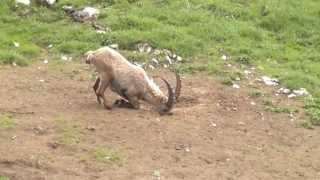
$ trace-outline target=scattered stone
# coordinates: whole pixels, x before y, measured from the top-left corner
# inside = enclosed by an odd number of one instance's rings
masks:
[[[91,20],[95,20],[99,17],[98,16],[100,13],[98,9],[91,7],[86,7],[81,10],[76,10],[71,6],[64,6],[63,8],[66,12],[70,14],[73,19],[78,22],[83,22]]]
[[[50,43],[48,46],[49,49],[53,47],[52,43],[51,45]]]
[[[44,64],[48,64],[48,60],[46,58],[43,62]]]
[[[95,131],[97,129],[93,126],[89,126],[85,129],[92,131]]]
[[[172,62],[172,61],[170,57],[169,56],[165,56],[166,59],[171,66]]]
[[[45,82],[46,81],[42,79],[38,80],[41,82]]]
[[[240,89],[240,85],[236,84],[233,84],[232,88],[233,87],[235,89]]]
[[[16,3],[25,4],[23,5],[28,5],[29,6],[31,2],[30,0],[16,0]]]
[[[16,62],[12,62],[13,67],[14,66],[17,66]]]
[[[180,61],[178,62],[182,61],[182,57],[178,56],[177,57],[177,61]]]
[[[292,92],[298,96],[308,96],[309,94],[309,93],[305,88],[301,88],[298,90],[292,90],[294,91]]]
[[[243,122],[237,122],[239,123],[237,124],[242,126],[246,124]]]
[[[248,76],[249,75],[253,72],[250,72],[252,71],[246,70],[245,69],[244,74]]]
[[[57,149],[60,145],[60,144],[56,142],[51,142],[53,143],[50,142],[46,144],[53,149]]]
[[[35,134],[42,135],[46,133],[46,129],[45,129],[40,126],[36,126],[38,127],[34,127],[33,130]]]
[[[99,34],[106,34],[106,31],[102,30],[97,30],[95,31]]]
[[[17,42],[13,42],[14,47],[19,48],[20,46],[21,45]]]
[[[228,56],[224,54],[225,55],[222,55],[221,59],[225,61],[228,60]]]
[[[108,46],[111,48],[114,49],[119,49],[119,45],[117,44],[112,44]]]
[[[152,59],[151,61],[157,65],[159,64],[159,61],[157,59],[153,58]]]
[[[288,98],[293,98],[297,96],[296,94],[292,93],[288,95]]]
[[[286,88],[280,88],[277,92],[277,93],[282,94],[287,94],[291,93],[291,90]]]
[[[156,170],[153,172],[153,176],[152,180],[160,180],[161,178],[160,171],[158,170]]]
[[[18,137],[15,135],[11,137],[11,140],[14,140]]]
[[[279,80],[274,78],[271,78],[267,76],[262,76],[262,79],[261,79],[264,83],[265,84],[269,86],[277,86],[279,84]]]
[[[250,104],[254,106],[256,105],[256,103],[252,101]]]
[[[58,0],[37,0],[36,2],[41,5],[44,6],[50,7],[54,5],[57,1]]]
[[[156,68],[152,65],[150,64],[147,66],[151,69],[155,69]]]
[[[61,59],[64,61],[71,61],[72,59],[72,57],[64,56],[66,55],[61,55]]]
[[[161,54],[161,51],[157,49],[155,50],[154,50],[153,54],[157,56]]]

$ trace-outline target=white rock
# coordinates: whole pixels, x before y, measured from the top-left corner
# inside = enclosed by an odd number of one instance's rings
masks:
[[[159,64],[159,61],[157,59],[153,58],[152,59],[151,61],[155,63],[155,64]]]
[[[228,56],[226,55],[222,55],[221,59],[224,60],[228,60]]]
[[[163,66],[164,68],[168,68],[168,65],[164,64]]]
[[[17,66],[16,62],[13,62],[12,64],[13,66]]]
[[[30,3],[30,0],[16,0],[17,3],[20,3],[26,5],[30,5],[31,1]]]
[[[244,73],[246,75],[248,75],[252,73],[251,71],[247,70],[245,70]]]
[[[160,55],[161,53],[161,51],[157,49],[155,50],[154,50],[153,54],[156,55]]]
[[[64,55],[62,55],[61,58],[62,60],[67,61],[68,59],[68,57]]]
[[[177,57],[177,61],[182,61],[182,57],[178,56]]]
[[[151,69],[155,69],[155,67],[150,64],[147,66]]]
[[[269,86],[277,86],[279,82],[277,79],[268,77],[269,76],[262,76],[262,80],[264,83],[265,84]]]
[[[256,105],[256,103],[252,101],[250,104],[254,106]]]
[[[240,89],[240,85],[236,84],[232,84],[234,85],[232,87],[236,89]]]
[[[89,18],[90,17],[96,16],[100,13],[98,9],[91,7],[85,7],[82,11],[88,14]]]
[[[240,81],[242,79],[240,77],[236,77],[235,79],[236,81]]]
[[[116,49],[120,48],[119,47],[119,45],[117,44],[112,44],[108,46],[111,48]]]
[[[95,31],[99,34],[106,34],[106,31],[102,30],[97,30]]]
[[[49,5],[54,5],[52,4],[56,3],[56,0],[46,0]]]
[[[48,64],[48,60],[46,58],[43,62],[44,64]]]
[[[13,43],[16,48],[20,47],[20,44],[17,42],[15,42]]]
[[[53,46],[54,45],[50,44],[49,43],[48,48],[52,48]]]
[[[301,88],[298,90],[293,90],[293,93],[298,96],[305,96],[309,95],[309,93],[305,88]]]
[[[172,60],[171,59],[168,55],[164,57],[166,58],[166,60],[170,63],[168,64],[172,64]]]
[[[288,98],[293,98],[297,96],[296,94],[292,93],[288,95]]]
[[[46,80],[41,79],[38,81],[43,82]]]

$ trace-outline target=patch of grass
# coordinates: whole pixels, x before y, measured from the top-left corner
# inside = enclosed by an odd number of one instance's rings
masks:
[[[287,107],[280,107],[273,104],[272,101],[264,100],[263,103],[265,106],[265,110],[268,111],[276,113],[283,113],[290,114],[297,113],[298,111],[298,109]]]
[[[125,162],[125,157],[118,151],[112,149],[106,148],[97,148],[91,152],[91,157],[92,155],[93,159],[99,163],[110,165],[112,165],[123,166]]]
[[[14,120],[12,116],[8,115],[1,115],[0,113],[0,129],[10,129],[15,127],[15,125],[16,125]]]
[[[9,177],[4,176],[0,175],[0,180],[10,180]]]
[[[250,92],[249,95],[251,98],[258,98],[264,95],[263,94],[263,93],[257,90],[254,90]]]
[[[312,99],[308,99],[305,107],[308,115],[309,115],[310,119],[310,123],[313,125],[320,125],[320,98],[310,98]]]
[[[268,111],[276,113],[285,113],[290,114],[298,112],[298,110],[296,109],[291,108],[287,107],[283,107],[271,106],[267,106],[265,109]]]
[[[81,132],[81,128],[80,124],[74,121],[68,119],[60,118],[56,120],[55,120],[57,135],[58,133],[57,140],[60,144],[67,145],[75,145],[79,143],[83,136],[83,135]]]

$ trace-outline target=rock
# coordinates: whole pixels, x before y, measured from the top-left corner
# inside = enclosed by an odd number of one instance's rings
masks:
[[[91,7],[86,7],[81,10],[76,11],[76,10],[73,9],[73,7],[64,7],[64,9],[66,12],[71,14],[72,18],[76,21],[80,22],[84,22],[89,20],[93,20],[97,19],[99,14],[99,10],[95,8]]]
[[[119,49],[119,45],[117,44],[112,44],[108,46],[111,48],[114,49]]]
[[[293,93],[292,93],[288,95],[288,98],[293,98],[297,96]]]
[[[234,85],[232,87],[236,89],[240,89],[240,85],[236,84],[232,84]]]
[[[95,131],[97,129],[93,126],[89,126],[85,129],[92,131]]]
[[[301,88],[298,90],[293,90],[293,93],[297,95],[298,96],[305,96],[309,95],[309,93],[305,88]]]
[[[168,55],[166,56],[165,57],[165,58],[171,66],[172,63],[173,64],[171,59]]]
[[[31,2],[30,0],[16,0],[16,3],[25,4],[23,5],[28,5],[29,6]]]
[[[13,42],[14,47],[19,48],[20,46],[21,45],[17,42]]]
[[[269,76],[262,76],[262,80],[264,83],[265,84],[269,86],[276,86],[280,83],[279,82],[277,79],[268,77]]]
[[[278,93],[287,94],[291,93],[291,90],[286,88],[281,88],[276,92]]]
[[[106,31],[102,30],[97,30],[95,31],[99,34],[106,34]]]
[[[44,64],[48,64],[48,60],[46,58],[43,62]]]
[[[45,129],[40,126],[36,126],[38,127],[34,127],[33,130],[35,134],[42,135],[46,133],[46,129]]]
[[[160,180],[161,178],[160,171],[158,170],[156,170],[153,172],[153,176],[152,180]]]
[[[246,71],[245,69],[244,74],[248,76],[248,75],[252,73],[251,71],[247,70]]]
[[[157,59],[153,58],[152,59],[151,61],[157,65],[159,64],[159,61]]]
[[[53,47],[53,46],[54,45],[50,44],[47,46],[49,49]]]
[[[179,61],[182,61],[182,57],[178,56],[177,55],[177,59],[176,57],[177,61],[181,62]]]
[[[54,5],[57,1],[58,0],[37,0],[36,3],[41,4],[39,5],[50,7]]]
[[[100,13],[98,9],[91,7],[85,7],[82,11],[82,12],[87,13],[89,17],[97,17]]]
[[[228,60],[228,56],[226,55],[222,55],[221,59],[225,61]]]
[[[161,54],[161,51],[157,49],[155,50],[154,50],[153,54],[157,56]]]

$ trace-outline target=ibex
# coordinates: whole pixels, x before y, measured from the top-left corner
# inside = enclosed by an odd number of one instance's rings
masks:
[[[170,85],[165,79],[161,78],[164,82],[168,90],[168,96],[166,96],[154,82],[153,80],[148,77],[144,69],[129,62],[128,60],[115,50],[108,47],[103,47],[93,51],[89,51],[85,53],[87,64],[92,64],[96,69],[99,75],[93,87],[99,103],[101,103],[100,97],[103,99],[103,104],[106,109],[113,109],[107,102],[104,92],[109,85],[111,90],[121,96],[124,99],[118,100],[113,104],[124,107],[128,107],[136,109],[140,108],[139,100],[143,100],[155,106],[160,115],[171,114],[171,110],[175,101],[177,101],[179,97],[181,88],[181,82],[180,77],[176,72],[176,88],[174,93]]]

